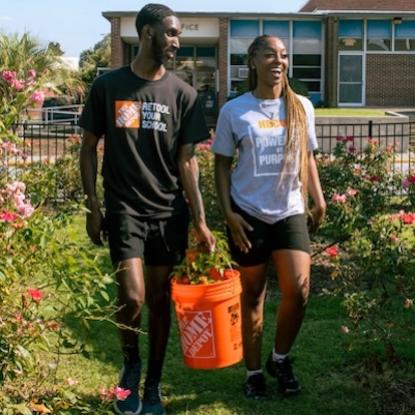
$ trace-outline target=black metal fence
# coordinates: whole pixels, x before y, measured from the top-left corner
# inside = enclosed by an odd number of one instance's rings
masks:
[[[332,123],[328,121],[322,122],[318,120],[316,126],[316,131],[319,144],[319,150],[324,153],[333,153],[336,144],[340,142],[347,143],[348,147],[358,152],[362,152],[372,138],[378,140],[380,147],[386,149],[394,146],[392,171],[394,173],[406,174],[413,171],[415,164],[415,120],[411,121],[404,121],[385,123],[379,123],[371,121],[360,123]],[[9,167],[6,174],[15,175],[24,168],[37,163],[44,163],[51,164],[68,155],[73,143],[80,140],[80,128],[74,124],[28,123],[23,123],[16,126],[16,131],[23,140],[23,147],[24,157],[18,156],[10,156],[8,162]]]

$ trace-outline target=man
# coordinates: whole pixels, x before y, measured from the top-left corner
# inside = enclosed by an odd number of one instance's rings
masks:
[[[166,70],[165,63],[174,57],[179,46],[180,22],[172,10],[160,4],[146,4],[137,15],[136,26],[140,42],[138,54],[130,65],[107,73],[95,80],[88,97],[80,122],[84,130],[80,161],[82,180],[88,209],[86,227],[90,239],[100,246],[103,219],[96,194],[97,156],[97,144],[100,137],[105,136],[103,171],[106,210],[105,225],[108,236],[111,258],[116,271],[120,309],[118,316],[124,358],[124,366],[120,376],[119,386],[132,391],[126,400],[113,402],[117,414],[137,415],[143,409],[144,414],[164,414],[160,393],[160,381],[170,325],[170,276],[173,266],[183,258],[187,243],[188,211],[183,189],[190,206],[193,222],[200,241],[209,251],[214,249],[215,240],[206,224],[203,204],[198,186],[198,165],[193,152],[195,143],[208,138],[208,132],[195,90]],[[141,370],[137,331],[144,299],[149,307],[149,355],[142,403],[138,393]],[[143,269],[144,263],[146,267],[145,278]]]

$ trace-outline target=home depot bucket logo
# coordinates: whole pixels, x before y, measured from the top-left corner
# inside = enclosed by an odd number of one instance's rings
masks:
[[[181,342],[184,355],[188,357],[209,358],[215,358],[216,354],[214,340],[212,322],[212,315],[211,311],[198,311],[196,312],[186,311],[182,319],[179,320],[180,331],[181,335]]]
[[[115,101],[115,123],[117,128],[140,128],[140,119],[141,109],[142,103],[138,101]]]

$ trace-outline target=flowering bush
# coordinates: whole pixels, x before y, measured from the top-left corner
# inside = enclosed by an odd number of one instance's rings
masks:
[[[328,202],[327,219],[323,230],[326,235],[336,240],[341,241],[348,239],[355,228],[363,227],[372,216],[388,210],[390,205],[390,190],[396,187],[398,178],[392,174],[393,147],[381,148],[378,141],[370,138],[363,152],[359,153],[354,146],[353,137],[339,137],[333,155],[325,154],[318,154],[317,159],[319,172],[323,189]]]
[[[415,213],[401,211],[395,214],[373,216],[366,227],[354,230],[350,238],[342,248],[326,252],[330,258],[335,269],[332,276],[338,284],[336,292],[344,296],[344,305],[351,324],[347,331],[354,343],[363,343],[367,346],[371,343],[383,343],[386,355],[391,360],[396,359],[395,342],[403,343],[407,337],[407,330],[413,331],[413,321],[415,309],[413,303],[415,296]]]
[[[403,178],[402,183],[403,188],[406,190],[407,194],[408,200],[412,208],[415,208],[415,174],[410,173],[405,177]]]
[[[186,250],[186,255],[182,263],[174,268],[173,274],[176,282],[183,284],[209,284],[228,279],[240,274],[232,268],[234,264],[231,259],[228,250],[227,242],[221,233],[215,231],[216,245],[215,251],[211,253],[206,252],[198,246],[195,238],[192,238],[190,248]]]

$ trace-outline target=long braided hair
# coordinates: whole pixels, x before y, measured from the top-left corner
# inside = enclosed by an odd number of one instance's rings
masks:
[[[286,108],[287,128],[287,133],[284,154],[285,152],[283,168],[281,174],[281,178],[286,172],[289,164],[296,162],[299,150],[299,159],[300,165],[298,177],[302,185],[302,194],[304,201],[305,208],[307,211],[308,165],[308,145],[307,122],[306,115],[304,107],[296,93],[292,89],[289,84],[287,74],[283,73],[282,92]],[[253,59],[258,51],[267,47],[269,39],[277,37],[268,35],[262,35],[255,38],[248,48],[248,66],[249,70],[248,77],[248,87],[250,91],[255,90],[258,84],[258,79],[256,70],[253,65]]]

